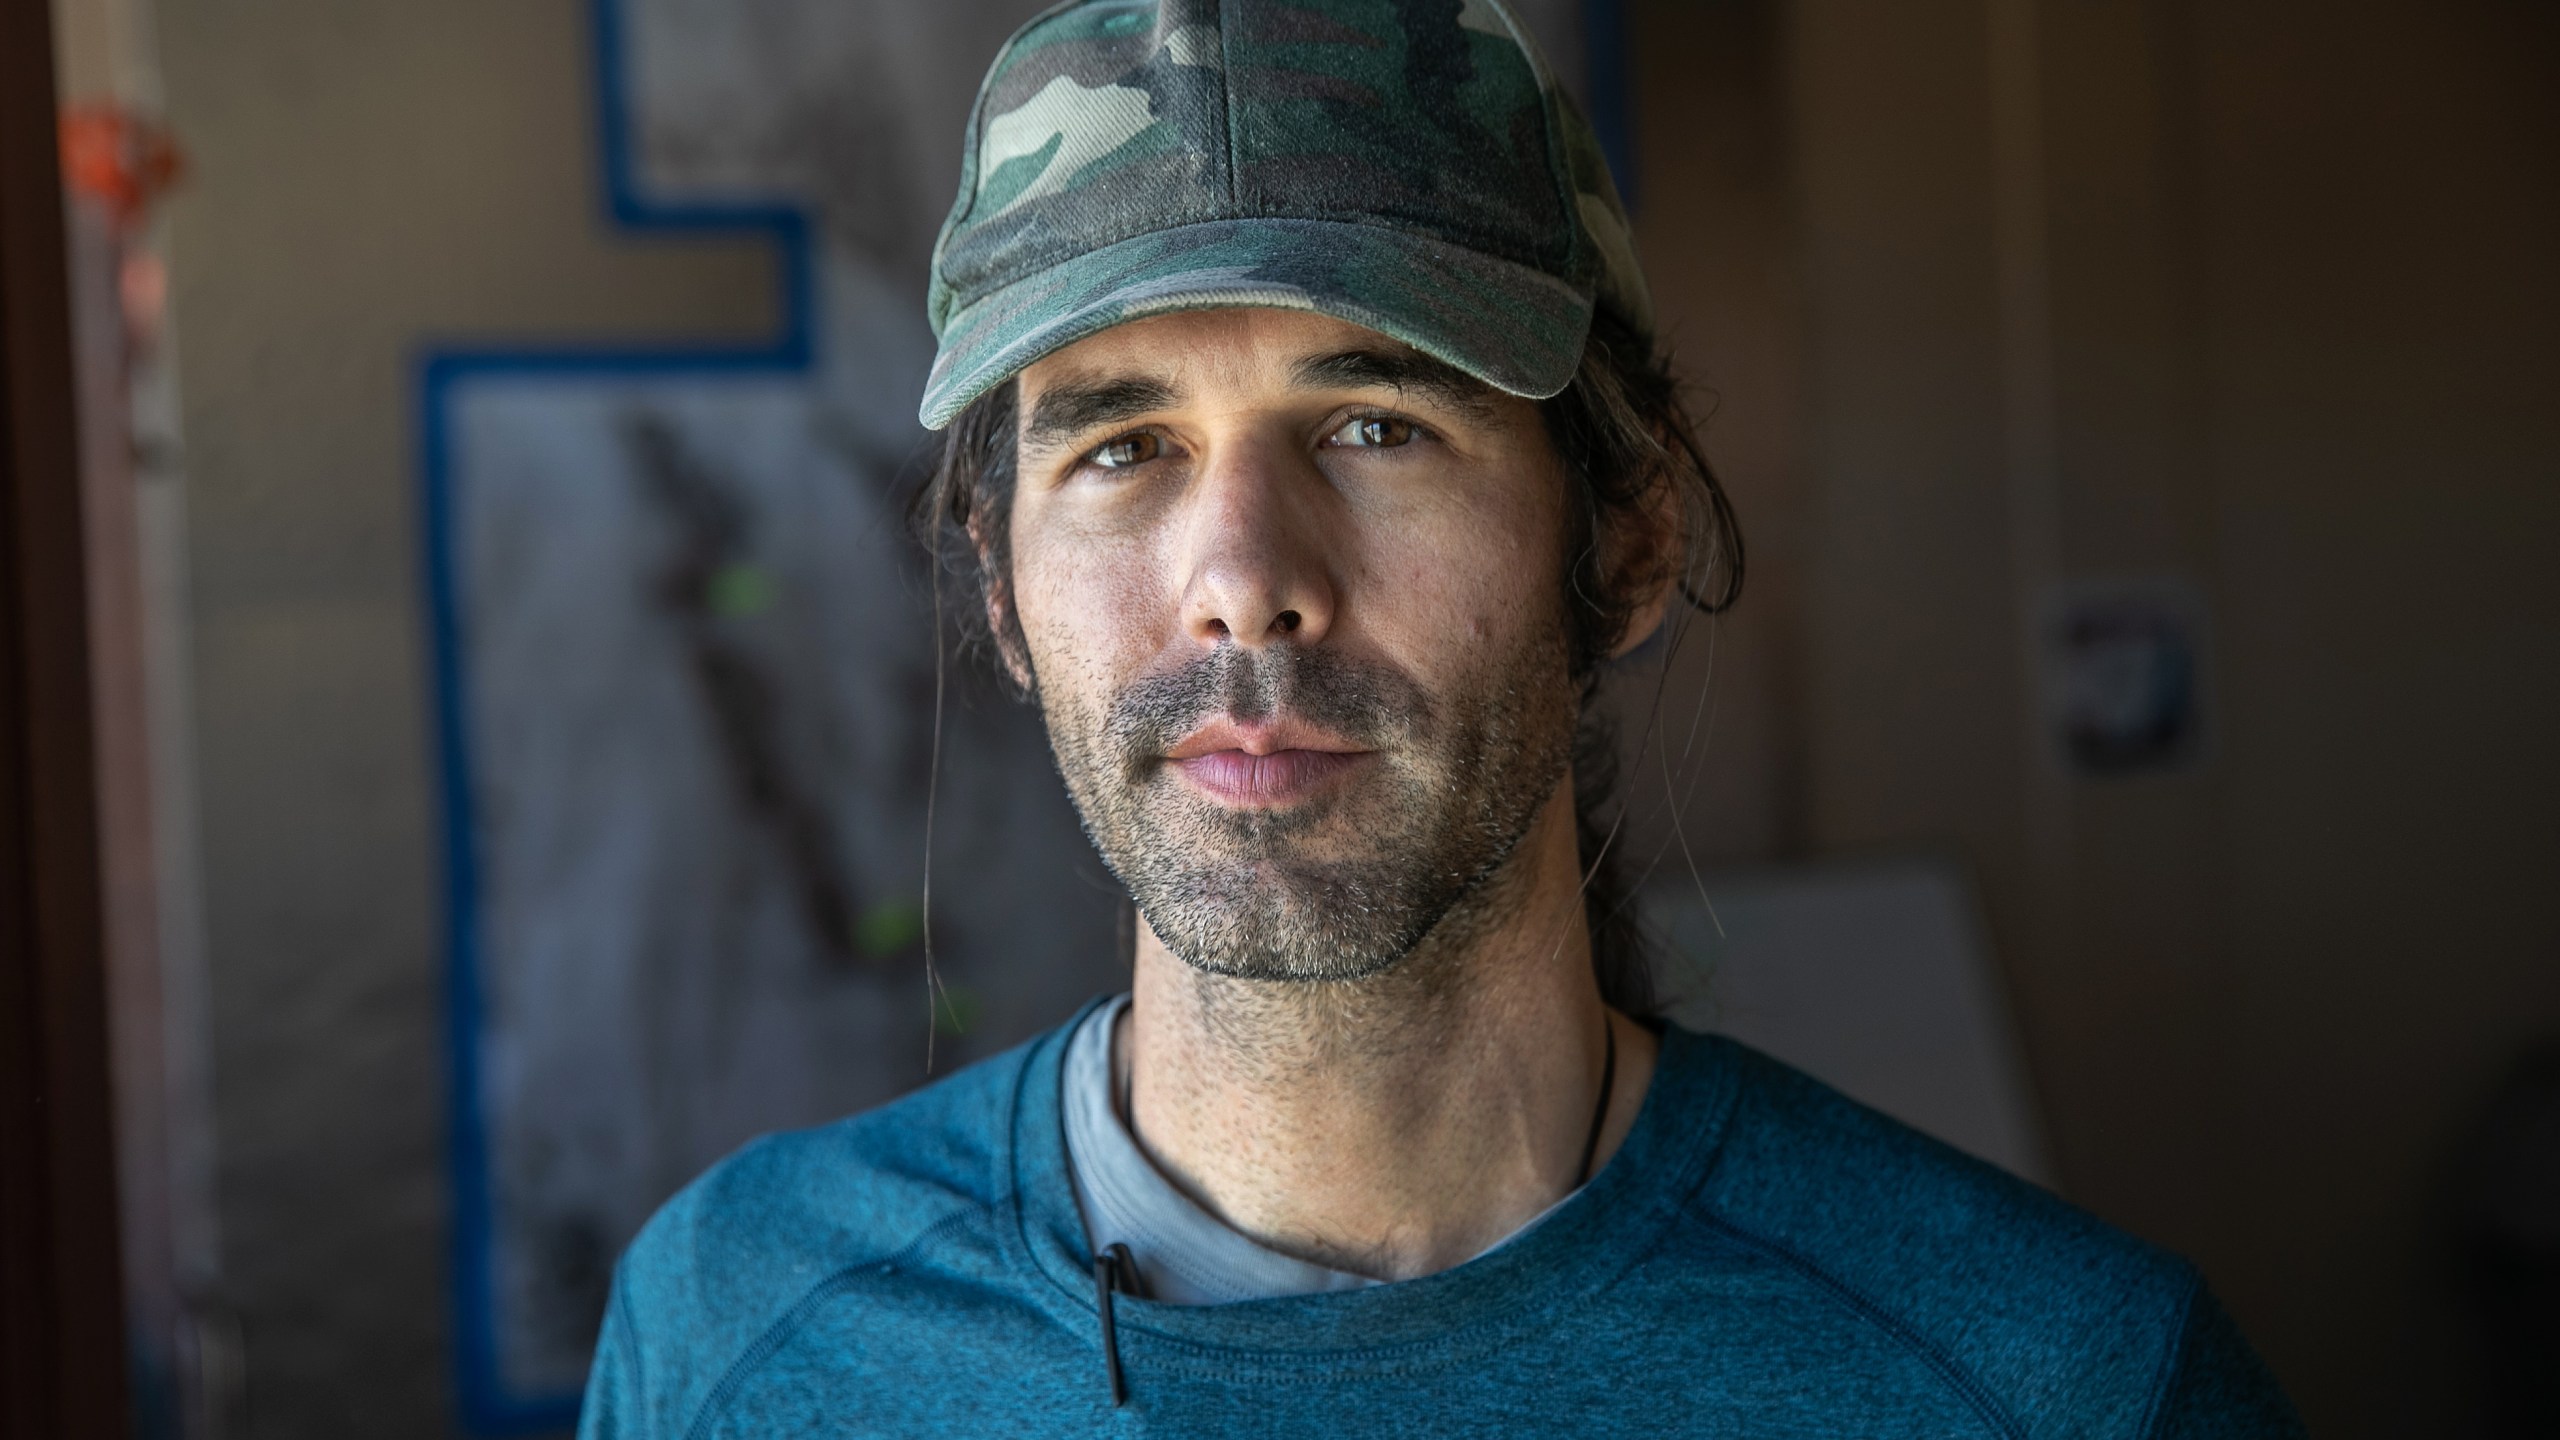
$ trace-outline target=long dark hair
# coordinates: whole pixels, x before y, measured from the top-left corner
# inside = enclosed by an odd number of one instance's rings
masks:
[[[1649,1017],[1657,1007],[1645,943],[1630,903],[1616,835],[1620,816],[1616,736],[1596,697],[1604,666],[1646,599],[1669,578],[1684,604],[1699,614],[1719,614],[1737,601],[1744,580],[1744,548],[1732,506],[1703,453],[1679,381],[1656,342],[1603,310],[1594,320],[1576,376],[1562,393],[1539,403],[1545,426],[1575,493],[1568,514],[1567,654],[1582,706],[1574,753],[1577,836],[1596,979],[1607,1002],[1624,1013]],[[1010,499],[1015,481],[1017,387],[1010,381],[970,403],[944,432],[939,450],[909,502],[909,524],[942,572],[960,579],[965,597],[957,607],[963,649],[1020,659],[1028,654],[1011,599]],[[1675,544],[1662,546],[1655,521],[1669,507],[1681,516]]]

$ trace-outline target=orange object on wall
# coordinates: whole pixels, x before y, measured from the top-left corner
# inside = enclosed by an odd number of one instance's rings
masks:
[[[59,128],[64,182],[75,192],[91,197],[106,207],[120,229],[131,229],[183,174],[184,160],[167,127],[112,104],[66,106],[60,116]]]

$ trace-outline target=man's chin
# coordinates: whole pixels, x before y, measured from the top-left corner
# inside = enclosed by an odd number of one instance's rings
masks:
[[[1220,979],[1273,985],[1356,984],[1393,971],[1409,954],[1409,949],[1380,954],[1356,954],[1333,950],[1239,946],[1214,942],[1203,944],[1181,943],[1160,935],[1191,970]]]
[[[1312,875],[1303,867],[1259,859],[1224,868],[1136,897],[1155,936],[1196,971],[1228,978],[1296,983],[1356,981],[1385,972],[1404,958],[1427,927],[1397,913],[1407,907],[1386,905],[1354,876],[1361,867],[1321,867]]]

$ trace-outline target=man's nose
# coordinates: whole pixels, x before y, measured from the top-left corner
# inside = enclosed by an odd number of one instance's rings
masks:
[[[1252,648],[1282,640],[1310,646],[1323,640],[1335,616],[1337,600],[1327,539],[1330,484],[1310,459],[1281,441],[1233,442],[1210,453],[1194,476],[1188,501],[1182,618],[1186,632],[1203,647],[1229,640]]]

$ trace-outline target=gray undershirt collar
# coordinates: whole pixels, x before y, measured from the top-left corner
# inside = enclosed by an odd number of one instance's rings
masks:
[[[1131,997],[1123,995],[1092,1010],[1071,1038],[1064,1058],[1061,1093],[1069,1166],[1088,1241],[1094,1254],[1115,1243],[1126,1244],[1136,1262],[1146,1298],[1177,1305],[1206,1305],[1364,1288],[1385,1282],[1287,1255],[1251,1239],[1205,1209],[1166,1178],[1145,1155],[1119,1113],[1114,1094],[1113,1035]],[[1490,1248],[1496,1250],[1539,1224],[1572,1197],[1571,1193]]]

